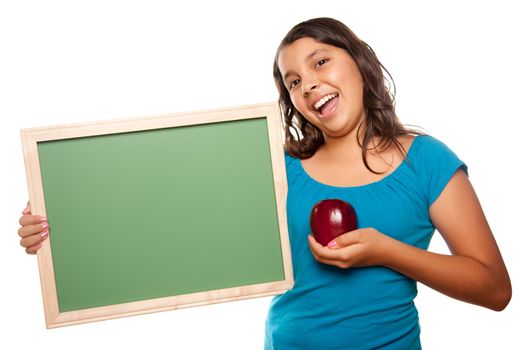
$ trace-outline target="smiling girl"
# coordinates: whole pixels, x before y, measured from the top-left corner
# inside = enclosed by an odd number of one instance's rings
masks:
[[[265,349],[421,349],[417,308],[413,301],[417,293],[416,280],[454,298],[496,310],[504,310],[511,297],[511,284],[505,265],[475,193],[468,179],[466,166],[449,148],[435,138],[404,128],[395,114],[392,92],[388,89],[383,72],[387,72],[370,47],[341,22],[327,18],[317,18],[296,25],[284,38],[277,51],[274,63],[274,77],[280,94],[279,101],[284,116],[286,139],[285,143],[288,184],[287,212],[295,277],[295,287],[283,295],[274,298],[266,323]],[[317,201],[336,197],[351,203],[356,210],[359,226],[356,230],[343,234],[324,247],[311,237],[309,223],[310,210]],[[452,252],[450,256],[426,251],[435,229],[443,236]]]

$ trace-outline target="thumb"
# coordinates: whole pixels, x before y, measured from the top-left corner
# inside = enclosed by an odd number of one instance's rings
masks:
[[[360,234],[355,230],[356,231],[351,231],[343,234],[339,236],[327,244],[328,247],[333,249],[346,247],[360,242]]]
[[[30,202],[28,200],[26,208],[22,211],[22,214],[26,215],[31,214]]]

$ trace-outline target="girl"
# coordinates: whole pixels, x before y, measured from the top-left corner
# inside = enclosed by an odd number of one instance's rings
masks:
[[[416,295],[416,280],[454,298],[497,310],[504,310],[511,297],[511,284],[504,263],[467,175],[467,167],[445,145],[433,138],[408,130],[401,125],[394,111],[393,97],[385,83],[383,71],[387,73],[369,46],[356,37],[344,24],[330,18],[317,18],[298,24],[285,36],[277,51],[274,63],[274,77],[279,91],[286,136],[285,142],[288,183],[287,211],[296,283],[292,290],[273,299],[266,325],[266,349],[420,349],[418,317],[413,301]],[[340,236],[324,247],[310,236],[309,215],[314,203],[327,198],[340,198],[352,204],[357,213],[359,228]],[[448,256],[427,252],[428,245],[435,228],[444,236],[452,254]]]
[[[369,46],[360,40],[341,22],[327,18],[317,18],[298,24],[286,35],[278,49],[274,63],[274,76],[280,95],[279,100],[284,117],[286,161],[288,180],[287,210],[295,279],[295,288],[273,299],[266,323],[265,349],[420,349],[418,316],[413,301],[416,295],[416,280],[449,296],[495,310],[504,310],[511,297],[511,283],[502,258],[467,175],[467,167],[453,152],[436,139],[404,128],[395,114],[392,94],[385,82],[383,71],[387,73]],[[309,213],[315,203],[326,198],[338,198],[351,203],[357,212],[359,228],[340,236],[324,248],[310,236]],[[46,219],[31,215],[27,207],[20,221],[21,243],[29,254],[36,252],[49,229]],[[442,234],[450,248],[451,256],[426,251],[435,228]]]

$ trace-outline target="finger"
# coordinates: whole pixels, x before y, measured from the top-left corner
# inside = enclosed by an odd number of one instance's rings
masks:
[[[47,218],[43,216],[33,215],[22,215],[19,220],[19,224],[22,226],[32,225],[37,224],[39,224],[47,222]]]
[[[49,224],[46,222],[42,222],[44,223],[41,223],[30,225],[23,226],[19,228],[18,233],[20,237],[24,238],[43,233],[45,231],[49,231]]]
[[[319,243],[309,234],[308,238],[311,251],[316,260],[320,262],[329,264],[333,264],[334,262],[339,260],[338,255],[336,251],[329,248],[325,247]]]
[[[325,246],[321,245],[311,234],[309,235],[308,236],[308,240],[313,252],[317,253],[321,251],[324,247]]]
[[[310,248],[310,250],[312,254],[316,260],[320,260],[321,258],[321,254],[319,253],[322,247],[314,238],[312,235],[309,235],[308,237],[308,241]]]
[[[39,244],[43,241],[48,237],[49,233],[48,231],[44,231],[44,232],[20,239],[20,245],[25,248],[27,249]]]
[[[309,237],[310,248],[313,255],[315,259],[319,262],[330,265],[336,266],[340,268],[348,268],[354,265],[353,257],[357,251],[357,245],[352,245],[344,247],[340,247],[340,249],[334,249],[327,247],[322,246],[322,245],[315,241],[313,237]]]
[[[35,255],[39,249],[40,249],[42,244],[40,243],[37,244],[26,249],[26,253],[31,255]]]
[[[351,231],[346,233],[339,236],[335,239],[328,243],[327,247],[334,249],[345,247],[350,245],[359,243],[361,238],[360,234],[358,230],[354,231]]]
[[[31,214],[30,202],[28,200],[26,208],[22,211],[22,214],[26,215]]]

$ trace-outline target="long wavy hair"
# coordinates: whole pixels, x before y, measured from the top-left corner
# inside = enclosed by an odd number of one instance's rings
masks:
[[[362,76],[364,84],[363,102],[366,113],[363,136],[358,138],[362,151],[362,158],[366,168],[375,173],[379,173],[371,169],[367,161],[367,151],[371,149],[382,151],[394,145],[405,155],[405,150],[397,139],[400,135],[417,134],[421,133],[404,127],[400,122],[395,112],[395,87],[393,79],[387,70],[381,63],[370,46],[356,36],[346,25],[339,21],[331,18],[315,18],[300,23],[293,27],[285,36],[279,46],[276,53],[273,66],[273,75],[279,94],[279,104],[282,112],[285,134],[285,149],[290,155],[302,159],[311,158],[325,142],[324,136],[321,130],[307,121],[297,110],[292,102],[278,66],[278,61],[281,50],[301,38],[308,37],[312,38],[318,42],[344,49],[354,60]],[[368,149],[369,143],[374,137],[378,137],[379,142]],[[356,135],[360,135],[360,128]]]

